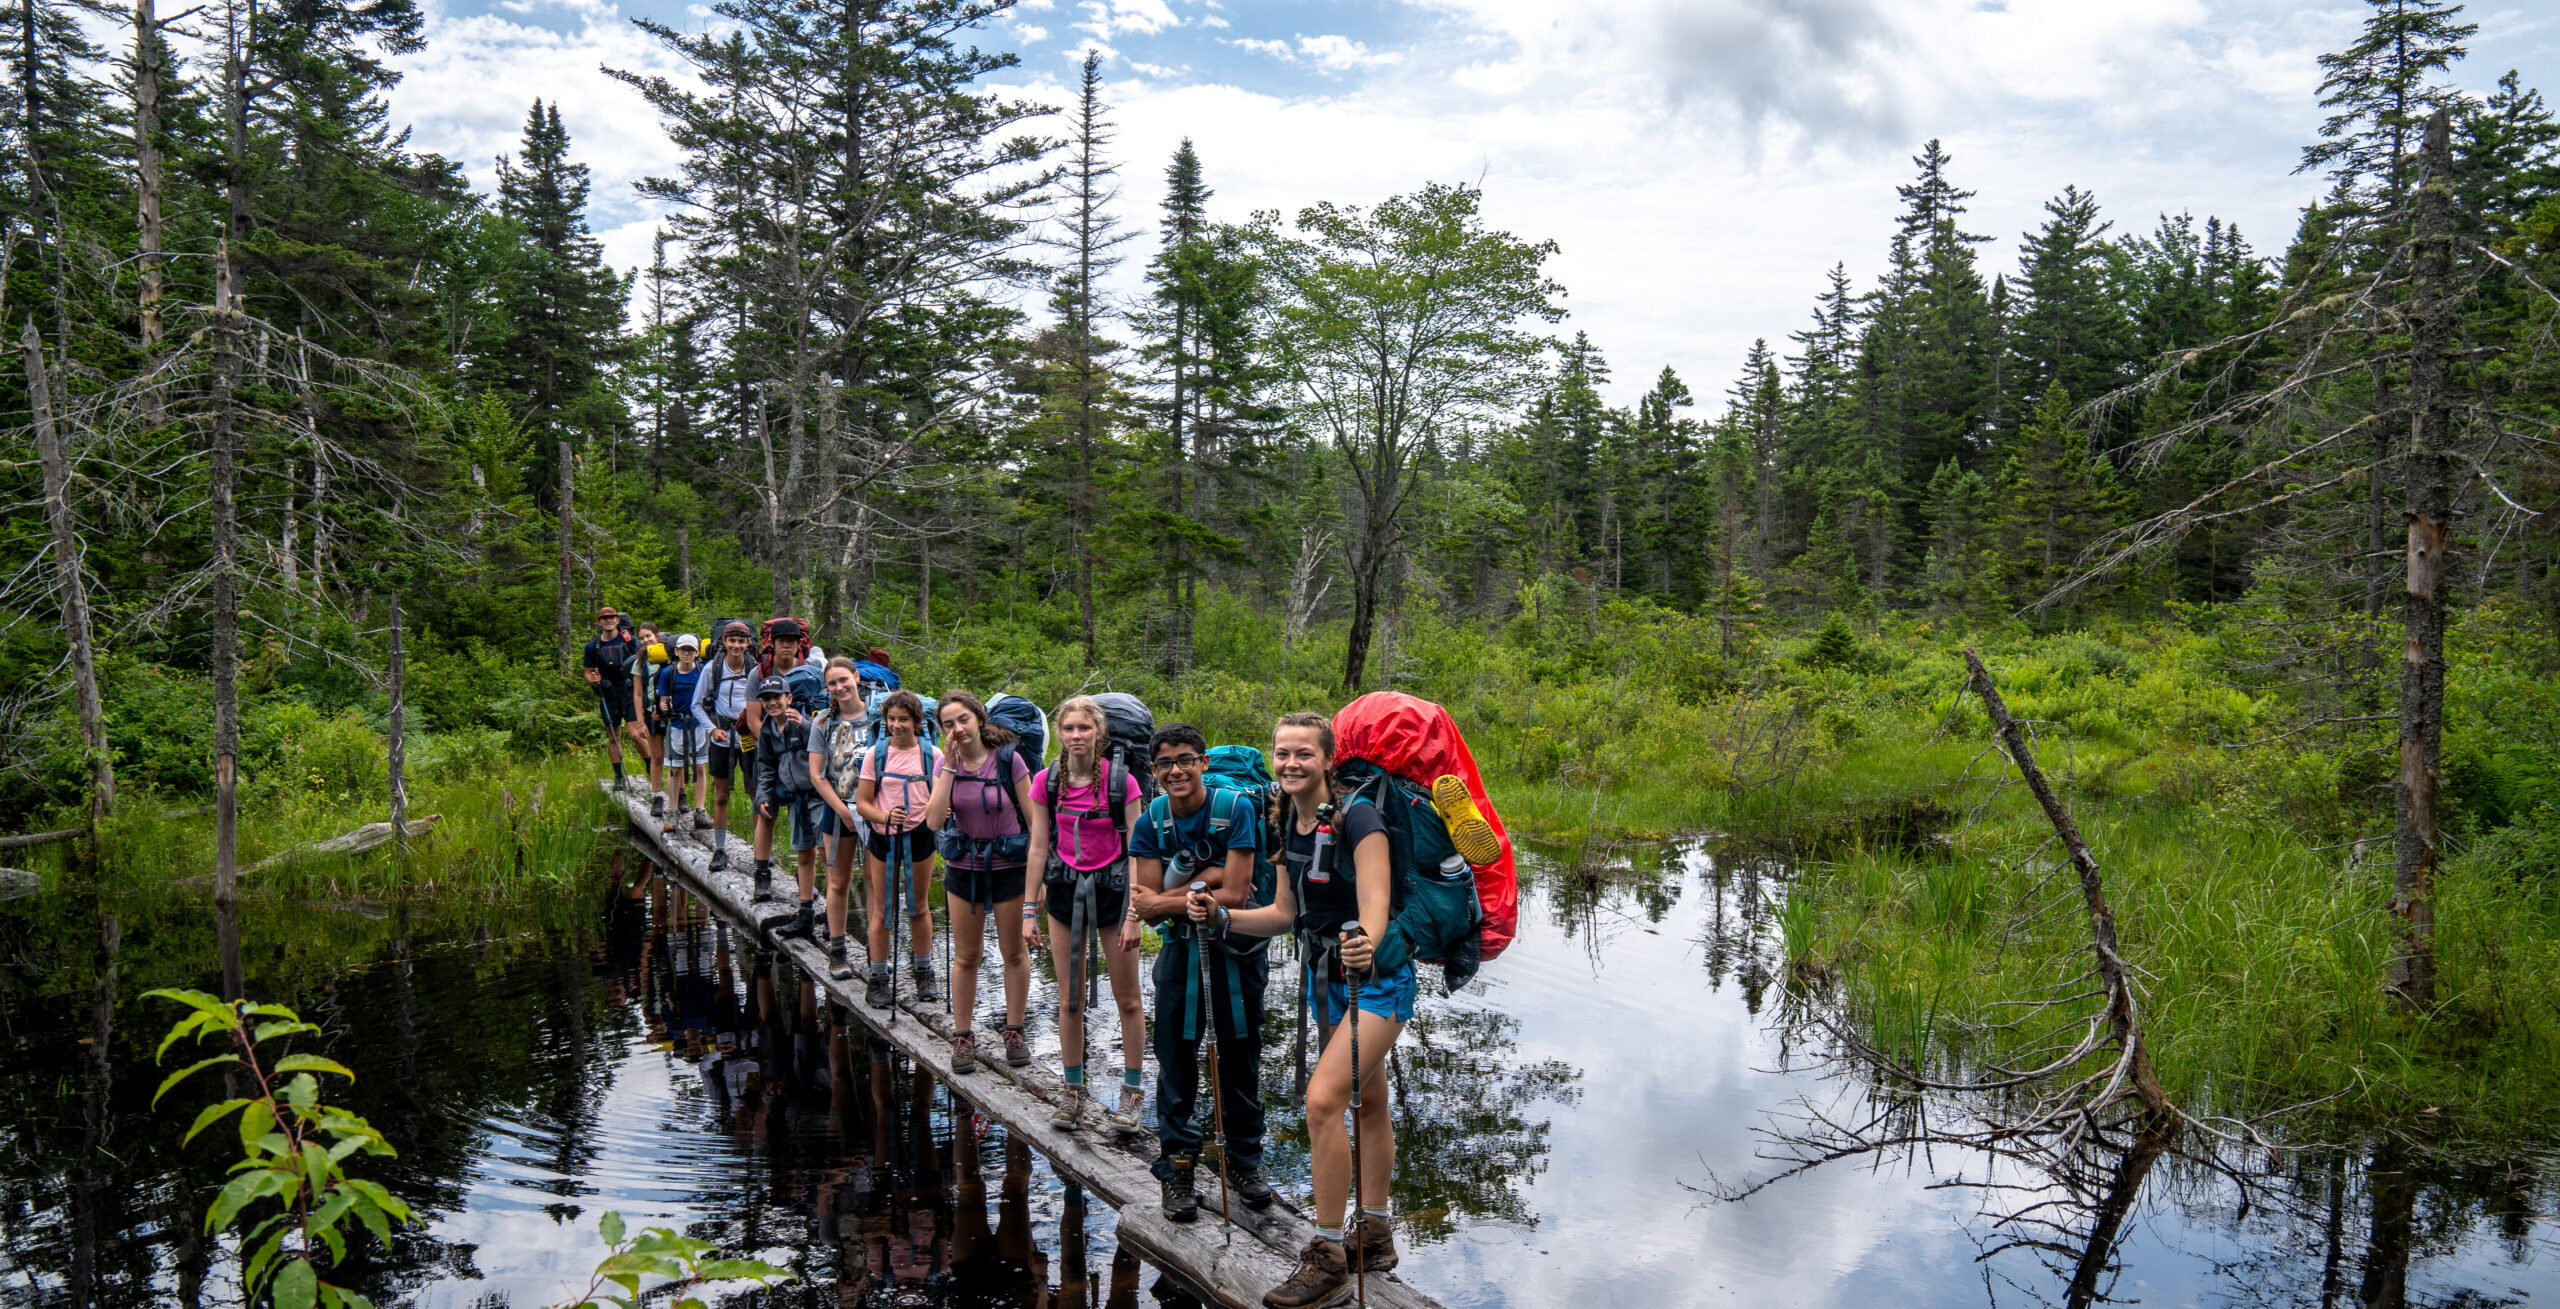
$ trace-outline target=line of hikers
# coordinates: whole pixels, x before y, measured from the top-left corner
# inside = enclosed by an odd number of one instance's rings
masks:
[[[682,827],[692,786],[694,828],[711,833],[714,871],[728,867],[727,801],[742,763],[754,795],[754,898],[773,899],[773,840],[788,833],[799,904],[763,923],[779,936],[821,940],[844,981],[853,859],[862,853],[870,1006],[897,1013],[892,931],[903,916],[915,998],[937,999],[927,892],[938,865],[949,922],[953,1071],[968,1075],[986,1058],[973,1028],[986,925],[995,924],[1004,998],[1000,1057],[1016,1068],[1032,1061],[1023,1030],[1033,947],[1052,937],[1066,1097],[1051,1121],[1062,1130],[1138,1131],[1147,1015],[1138,976],[1142,925],[1163,933],[1153,968],[1159,1155],[1153,1166],[1168,1219],[1197,1219],[1201,1151],[1215,1131],[1222,1213],[1230,1193],[1260,1211],[1276,1198],[1263,1173],[1262,1037],[1272,938],[1293,933],[1307,962],[1298,1012],[1316,1012],[1320,1047],[1305,1088],[1318,1231],[1292,1275],[1263,1298],[1269,1309],[1311,1309],[1365,1294],[1365,1275],[1396,1267],[1388,1200],[1395,1148],[1383,1068],[1415,1005],[1418,961],[1441,962],[1453,989],[1510,939],[1516,893],[1508,845],[1462,741],[1440,707],[1389,692],[1363,697],[1334,718],[1302,711],[1278,716],[1267,747],[1212,746],[1188,723],[1157,725],[1142,703],[1122,693],[1071,696],[1046,715],[1024,698],[947,691],[934,701],[902,687],[884,652],[826,658],[797,619],[719,622],[710,659],[690,634],[667,645],[608,608],[587,648],[586,679],[597,687],[620,785],[619,730],[645,753],[654,814]],[[1099,1100],[1088,1085],[1086,1011],[1097,989],[1096,952],[1118,1013],[1122,1058],[1117,1095]],[[1345,752],[1336,727],[1358,730],[1361,748]],[[822,909],[815,875],[823,851],[827,872]],[[1053,724],[1059,754],[1042,767]]]

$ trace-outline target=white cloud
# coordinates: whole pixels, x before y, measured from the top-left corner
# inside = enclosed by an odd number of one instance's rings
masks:
[[[1162,79],[1169,79],[1180,76],[1185,70],[1153,63],[1132,60],[1126,66],[1132,71],[1151,77]]]
[[[1290,60],[1293,56],[1293,52],[1287,42],[1252,38],[1236,38],[1228,43],[1237,47],[1283,60]]]
[[[1032,44],[1045,40],[1049,34],[1047,29],[1038,25],[1026,23],[1018,23],[1015,28],[1016,38],[1024,44]]]
[[[1164,0],[1083,0],[1080,6],[1087,18],[1076,27],[1089,32],[1098,40],[1107,42],[1122,34],[1154,35],[1180,25],[1180,20]]]
[[[1198,21],[1202,27],[1213,29],[1229,29],[1232,25],[1228,20],[1213,14],[1205,14]]]
[[[1399,62],[1403,56],[1394,52],[1373,52],[1361,43],[1343,36],[1330,34],[1311,37],[1299,36],[1297,52],[1328,71],[1347,71],[1374,68]]]

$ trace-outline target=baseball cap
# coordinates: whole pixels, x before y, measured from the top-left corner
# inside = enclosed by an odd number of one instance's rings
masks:
[[[770,695],[790,695],[790,689],[785,680],[779,677],[766,677],[756,690],[759,698]]]
[[[673,647],[679,650],[688,649],[700,650],[701,646],[699,639],[693,634],[678,634]]]

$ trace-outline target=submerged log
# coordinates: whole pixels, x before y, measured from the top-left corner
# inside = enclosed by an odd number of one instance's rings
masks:
[[[1259,1309],[1263,1293],[1287,1277],[1314,1230],[1311,1221],[1284,1200],[1257,1214],[1238,1203],[1231,1223],[1220,1221],[1216,1204],[1204,1198],[1198,1222],[1178,1225],[1162,1215],[1150,1163],[1158,1152],[1152,1133],[1126,1137],[1097,1131],[1068,1132],[1050,1125],[1050,1113],[1064,1089],[1059,1075],[1039,1062],[1014,1070],[998,1056],[968,1075],[951,1072],[950,1019],[944,1009],[916,1004],[903,986],[894,1018],[865,1005],[861,992],[868,961],[860,933],[847,941],[852,980],[835,981],[825,949],[807,940],[777,940],[756,926],[758,919],[781,910],[783,901],[769,902],[760,914],[751,899],[751,883],[745,872],[709,872],[709,850],[690,832],[666,831],[667,820],[650,815],[646,794],[624,791],[615,796],[629,813],[633,839],[723,918],[757,938],[765,949],[785,954],[834,1004],[863,1021],[876,1037],[895,1045],[957,1095],[1048,1159],[1056,1173],[1118,1211],[1119,1236],[1232,1309]],[[1436,1301],[1385,1273],[1368,1278],[1368,1301],[1391,1309],[1440,1309]]]
[[[244,875],[277,867],[306,858],[358,854],[391,842],[394,838],[394,826],[389,822],[374,822],[334,837],[296,845],[238,871]],[[403,827],[406,837],[414,838],[428,832],[440,819],[440,814],[406,822]],[[209,876],[173,880],[175,885],[205,885],[213,881]]]

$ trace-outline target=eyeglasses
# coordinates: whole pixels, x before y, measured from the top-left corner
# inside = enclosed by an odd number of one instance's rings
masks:
[[[1203,765],[1205,757],[1196,753],[1172,757],[1161,757],[1155,760],[1155,767],[1160,770],[1191,771],[1197,769]]]

